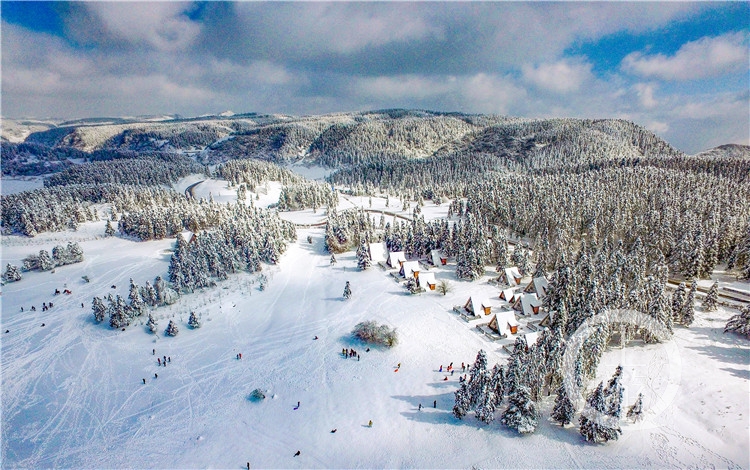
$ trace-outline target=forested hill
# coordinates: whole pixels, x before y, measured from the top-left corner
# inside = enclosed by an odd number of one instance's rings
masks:
[[[201,163],[214,163],[241,158],[257,158],[277,162],[303,161],[338,168],[361,164],[462,155],[481,155],[497,157],[502,163],[516,163],[528,168],[587,164],[603,161],[639,158],[681,157],[681,152],[645,128],[624,120],[545,119],[512,118],[493,115],[476,115],[407,110],[384,110],[370,112],[333,114],[303,117],[252,114],[169,120],[158,122],[97,123],[69,124],[30,134],[24,142],[42,147],[74,149],[86,152],[107,150],[128,151],[185,151],[197,153]],[[2,143],[6,147],[18,144]]]

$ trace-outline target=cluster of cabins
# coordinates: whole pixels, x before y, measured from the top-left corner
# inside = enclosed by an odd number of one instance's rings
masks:
[[[460,314],[468,321],[472,323],[490,339],[497,340],[506,338],[511,339],[519,335],[524,335],[527,344],[533,344],[537,338],[539,326],[545,326],[549,320],[548,316],[541,314],[542,301],[547,294],[548,284],[547,278],[543,276],[532,278],[524,285],[522,276],[516,267],[505,268],[501,275],[504,287],[500,291],[498,297],[499,301],[490,302],[489,298],[474,296],[470,297],[462,307],[454,307],[454,311]],[[518,320],[518,315],[527,320],[524,328]]]
[[[384,269],[391,268],[398,269],[398,274],[397,279],[405,279],[414,278],[419,288],[425,291],[432,291],[436,290],[436,281],[434,273],[427,271],[427,267],[424,262],[416,261],[407,261],[404,251],[389,252],[383,243],[370,244],[370,253],[372,261],[376,263]],[[443,265],[447,264],[447,258],[443,257],[437,250],[432,250],[430,259],[433,265]]]
[[[527,344],[534,344],[538,334],[538,326],[545,326],[549,320],[548,316],[541,314],[542,301],[547,294],[548,282],[546,277],[533,277],[524,284],[524,278],[516,267],[509,267],[504,270],[498,279],[503,286],[499,292],[498,299],[491,303],[489,298],[478,296],[471,296],[463,306],[454,307],[454,311],[473,324],[489,338],[495,340],[506,338],[512,339],[519,334],[525,336]],[[427,270],[430,262],[432,266],[445,266],[449,260],[438,250],[432,250],[427,261],[408,261],[403,251],[389,252],[383,243],[370,244],[370,253],[372,261],[384,269],[398,269],[398,275],[394,271],[391,275],[400,282],[404,279],[414,278],[420,289],[433,292],[436,288],[435,274]],[[527,319],[525,327],[520,324],[517,315]]]

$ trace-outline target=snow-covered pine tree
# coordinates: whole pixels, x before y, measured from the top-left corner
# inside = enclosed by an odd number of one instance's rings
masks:
[[[502,423],[511,428],[516,430],[521,434],[526,434],[533,433],[537,426],[539,416],[534,402],[531,398],[531,393],[528,387],[520,383],[513,393],[508,395],[509,405],[503,414],[501,419]]]
[[[618,366],[604,391],[606,400],[608,404],[607,413],[611,416],[619,420],[622,412],[622,402],[624,394],[624,388],[621,383],[622,375],[622,367]]]
[[[168,336],[175,336],[177,335],[179,331],[175,323],[171,320],[170,320],[168,325],[164,333]]]
[[[18,267],[9,263],[6,265],[6,269],[1,278],[6,282],[15,282],[21,280],[22,278],[20,271]]]
[[[68,264],[83,262],[84,258],[83,252],[79,244],[75,242],[70,242],[67,244]]]
[[[718,300],[718,282],[714,282],[710,288],[705,298],[704,298],[702,306],[705,311],[709,312],[717,310]]]
[[[107,220],[107,224],[104,228],[104,236],[109,237],[113,236],[115,234],[115,230],[112,226],[112,222],[108,219]]]
[[[731,331],[744,336],[750,339],[750,304],[744,307],[739,314],[733,315],[728,321],[724,329],[724,333]]]
[[[346,283],[345,288],[343,294],[343,298],[347,300],[351,298],[352,294],[352,293],[349,280],[348,282],[347,280]]]
[[[563,427],[573,421],[575,414],[575,410],[573,405],[567,394],[567,391],[564,384],[562,384],[558,387],[553,409],[551,413],[551,418],[562,425]]]
[[[130,318],[127,311],[125,300],[118,294],[114,300],[109,297],[110,304],[108,308],[110,320],[110,327],[117,329],[128,326],[130,323]]]
[[[638,422],[644,417],[642,416],[643,410],[643,394],[639,392],[636,402],[628,408],[626,415],[627,418],[633,420],[633,422]]]
[[[358,260],[358,265],[359,269],[364,270],[368,269],[372,266],[372,262],[366,240],[363,236],[356,253]]]
[[[151,283],[147,281],[145,286],[141,289],[141,296],[146,304],[153,307],[159,305],[158,296],[155,289]]]
[[[106,308],[101,298],[94,296],[92,302],[92,311],[96,322],[99,323],[103,321],[106,315]]]
[[[453,410],[453,413],[456,418],[461,419],[472,409],[471,398],[469,387],[469,381],[464,381],[455,393],[455,398]]]
[[[195,312],[190,312],[190,314],[188,322],[188,326],[194,329],[200,328],[201,324],[196,315]]]
[[[330,260],[330,265],[334,265],[338,262],[337,261],[334,254],[332,252]]]
[[[686,291],[686,286],[684,282],[682,282],[675,291],[672,295],[672,317],[675,322],[682,323],[682,316],[683,308],[685,303]]]
[[[621,367],[618,367],[605,390],[603,380],[587,398],[587,405],[579,420],[579,431],[586,441],[598,443],[617,439],[622,432],[619,423],[621,410],[622,390],[620,383]]]
[[[147,324],[146,325],[150,332],[155,334],[158,330],[158,325],[152,314],[149,313],[148,318]]]
[[[686,296],[681,312],[682,325],[689,326],[693,323],[695,314],[694,307],[695,295],[697,288],[697,282],[695,278],[691,282],[691,286]]]
[[[140,316],[144,311],[146,305],[141,296],[139,287],[135,283],[131,277],[130,282],[129,294],[128,299],[130,303],[130,307],[134,316]]]
[[[38,257],[38,266],[41,271],[48,271],[54,268],[55,264],[49,252],[45,250],[40,250]]]
[[[424,290],[420,288],[416,279],[410,276],[405,284],[405,287],[410,294],[417,294],[424,291]]]
[[[495,392],[495,388],[492,379],[491,372],[485,369],[481,374],[477,383],[477,389],[475,413],[476,418],[485,423],[491,423],[495,418],[494,414],[496,409],[497,399]]]

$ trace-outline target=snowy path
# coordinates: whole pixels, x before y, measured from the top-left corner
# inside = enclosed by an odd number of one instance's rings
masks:
[[[472,363],[479,348],[487,350],[490,365],[505,357],[498,345],[488,342],[449,310],[473,292],[491,292],[488,284],[455,282],[449,269],[436,269],[437,277],[452,280],[454,293],[411,296],[378,267],[360,273],[353,253],[342,254],[333,268],[323,250],[322,231],[301,229],[279,265],[265,268],[269,286],[261,293],[250,275],[234,276],[214,289],[183,298],[176,306],[156,311],[161,331],[171,317],[181,330],[176,338],[147,334],[141,324],[121,333],[93,323],[89,307],[91,297],[115,291],[126,296],[129,276],[140,283],[166,272],[170,241],[139,243],[116,239],[86,241],[82,244],[87,261],[48,273],[30,273],[23,281],[4,286],[2,312],[2,351],[2,459],[4,467],[131,468],[241,468],[248,460],[254,468],[355,468],[584,467],[588,468],[657,467],[748,467],[748,342],[719,330],[728,313],[698,314],[693,329],[678,328],[674,343],[682,361],[680,392],[650,428],[624,425],[622,440],[605,446],[584,445],[574,428],[562,429],[543,420],[534,436],[520,437],[499,424],[481,425],[471,416],[459,422],[450,413],[458,376],[437,372],[439,365]],[[663,345],[611,350],[602,361],[602,377],[610,376],[615,363],[624,363],[628,394],[640,383],[653,396],[665,388],[665,381],[643,376],[643,372],[667,366]],[[366,319],[397,326],[402,342],[392,350],[374,348],[369,352],[348,335],[354,325]],[[203,328],[192,331],[185,325],[190,310],[202,315]],[[247,399],[254,388],[270,389],[271,396],[259,404]],[[15,260],[34,250],[15,244],[3,255]],[[71,296],[50,296],[64,281],[74,288]],[[342,358],[341,349],[355,347],[362,360]],[[353,299],[341,300],[345,281],[352,281]],[[155,354],[172,358],[167,367],[158,367]],[[41,301],[55,301],[53,310],[40,312]],[[38,311],[20,313],[20,306],[34,303]],[[84,272],[92,276],[90,285],[79,281]],[[540,404],[546,416],[551,401]]]

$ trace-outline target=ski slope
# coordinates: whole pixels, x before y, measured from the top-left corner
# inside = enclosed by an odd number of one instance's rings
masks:
[[[184,297],[175,305],[155,310],[160,334],[147,334],[145,319],[120,332],[93,322],[90,298],[116,292],[126,297],[131,276],[138,285],[166,273],[172,240],[137,242],[119,238],[100,238],[104,223],[82,224],[79,231],[40,235],[34,238],[2,237],[3,262],[20,263],[21,258],[69,239],[81,241],[85,262],[57,268],[54,273],[25,273],[23,280],[2,287],[2,467],[13,468],[244,468],[248,461],[253,468],[586,468],[749,467],[748,388],[750,381],[750,341],[720,332],[731,311],[704,313],[697,308],[695,324],[689,329],[679,328],[669,345],[637,345],[609,351],[602,360],[599,379],[610,377],[616,365],[623,364],[627,406],[643,391],[647,419],[639,424],[624,423],[621,440],[603,445],[586,444],[572,425],[564,429],[546,420],[553,402],[550,398],[539,404],[543,417],[535,434],[522,437],[498,423],[483,425],[470,414],[461,422],[450,414],[459,374],[438,373],[439,366],[472,364],[479,348],[486,349],[490,365],[507,357],[498,343],[492,343],[450,310],[473,294],[495,295],[496,288],[482,280],[472,283],[456,281],[452,267],[433,269],[438,279],[450,279],[454,290],[445,297],[433,291],[412,297],[381,268],[357,271],[354,253],[341,254],[333,267],[323,248],[323,229],[302,229],[277,266],[267,266],[268,287],[260,292],[255,276],[239,274],[213,288]],[[349,336],[354,325],[367,319],[397,327],[401,343],[393,349],[372,348],[370,352]],[[203,327],[194,331],[186,327],[190,310],[200,315]],[[271,392],[263,402],[250,401],[249,396],[256,387]],[[162,334],[171,318],[181,331],[174,339]],[[361,359],[343,359],[341,349],[354,347]],[[352,282],[353,299],[342,300],[345,281]],[[667,382],[668,370],[676,370],[676,389]],[[53,291],[66,285],[73,294],[54,296]],[[172,358],[166,367],[157,365],[157,355]],[[55,307],[43,313],[40,304],[51,301]]]

